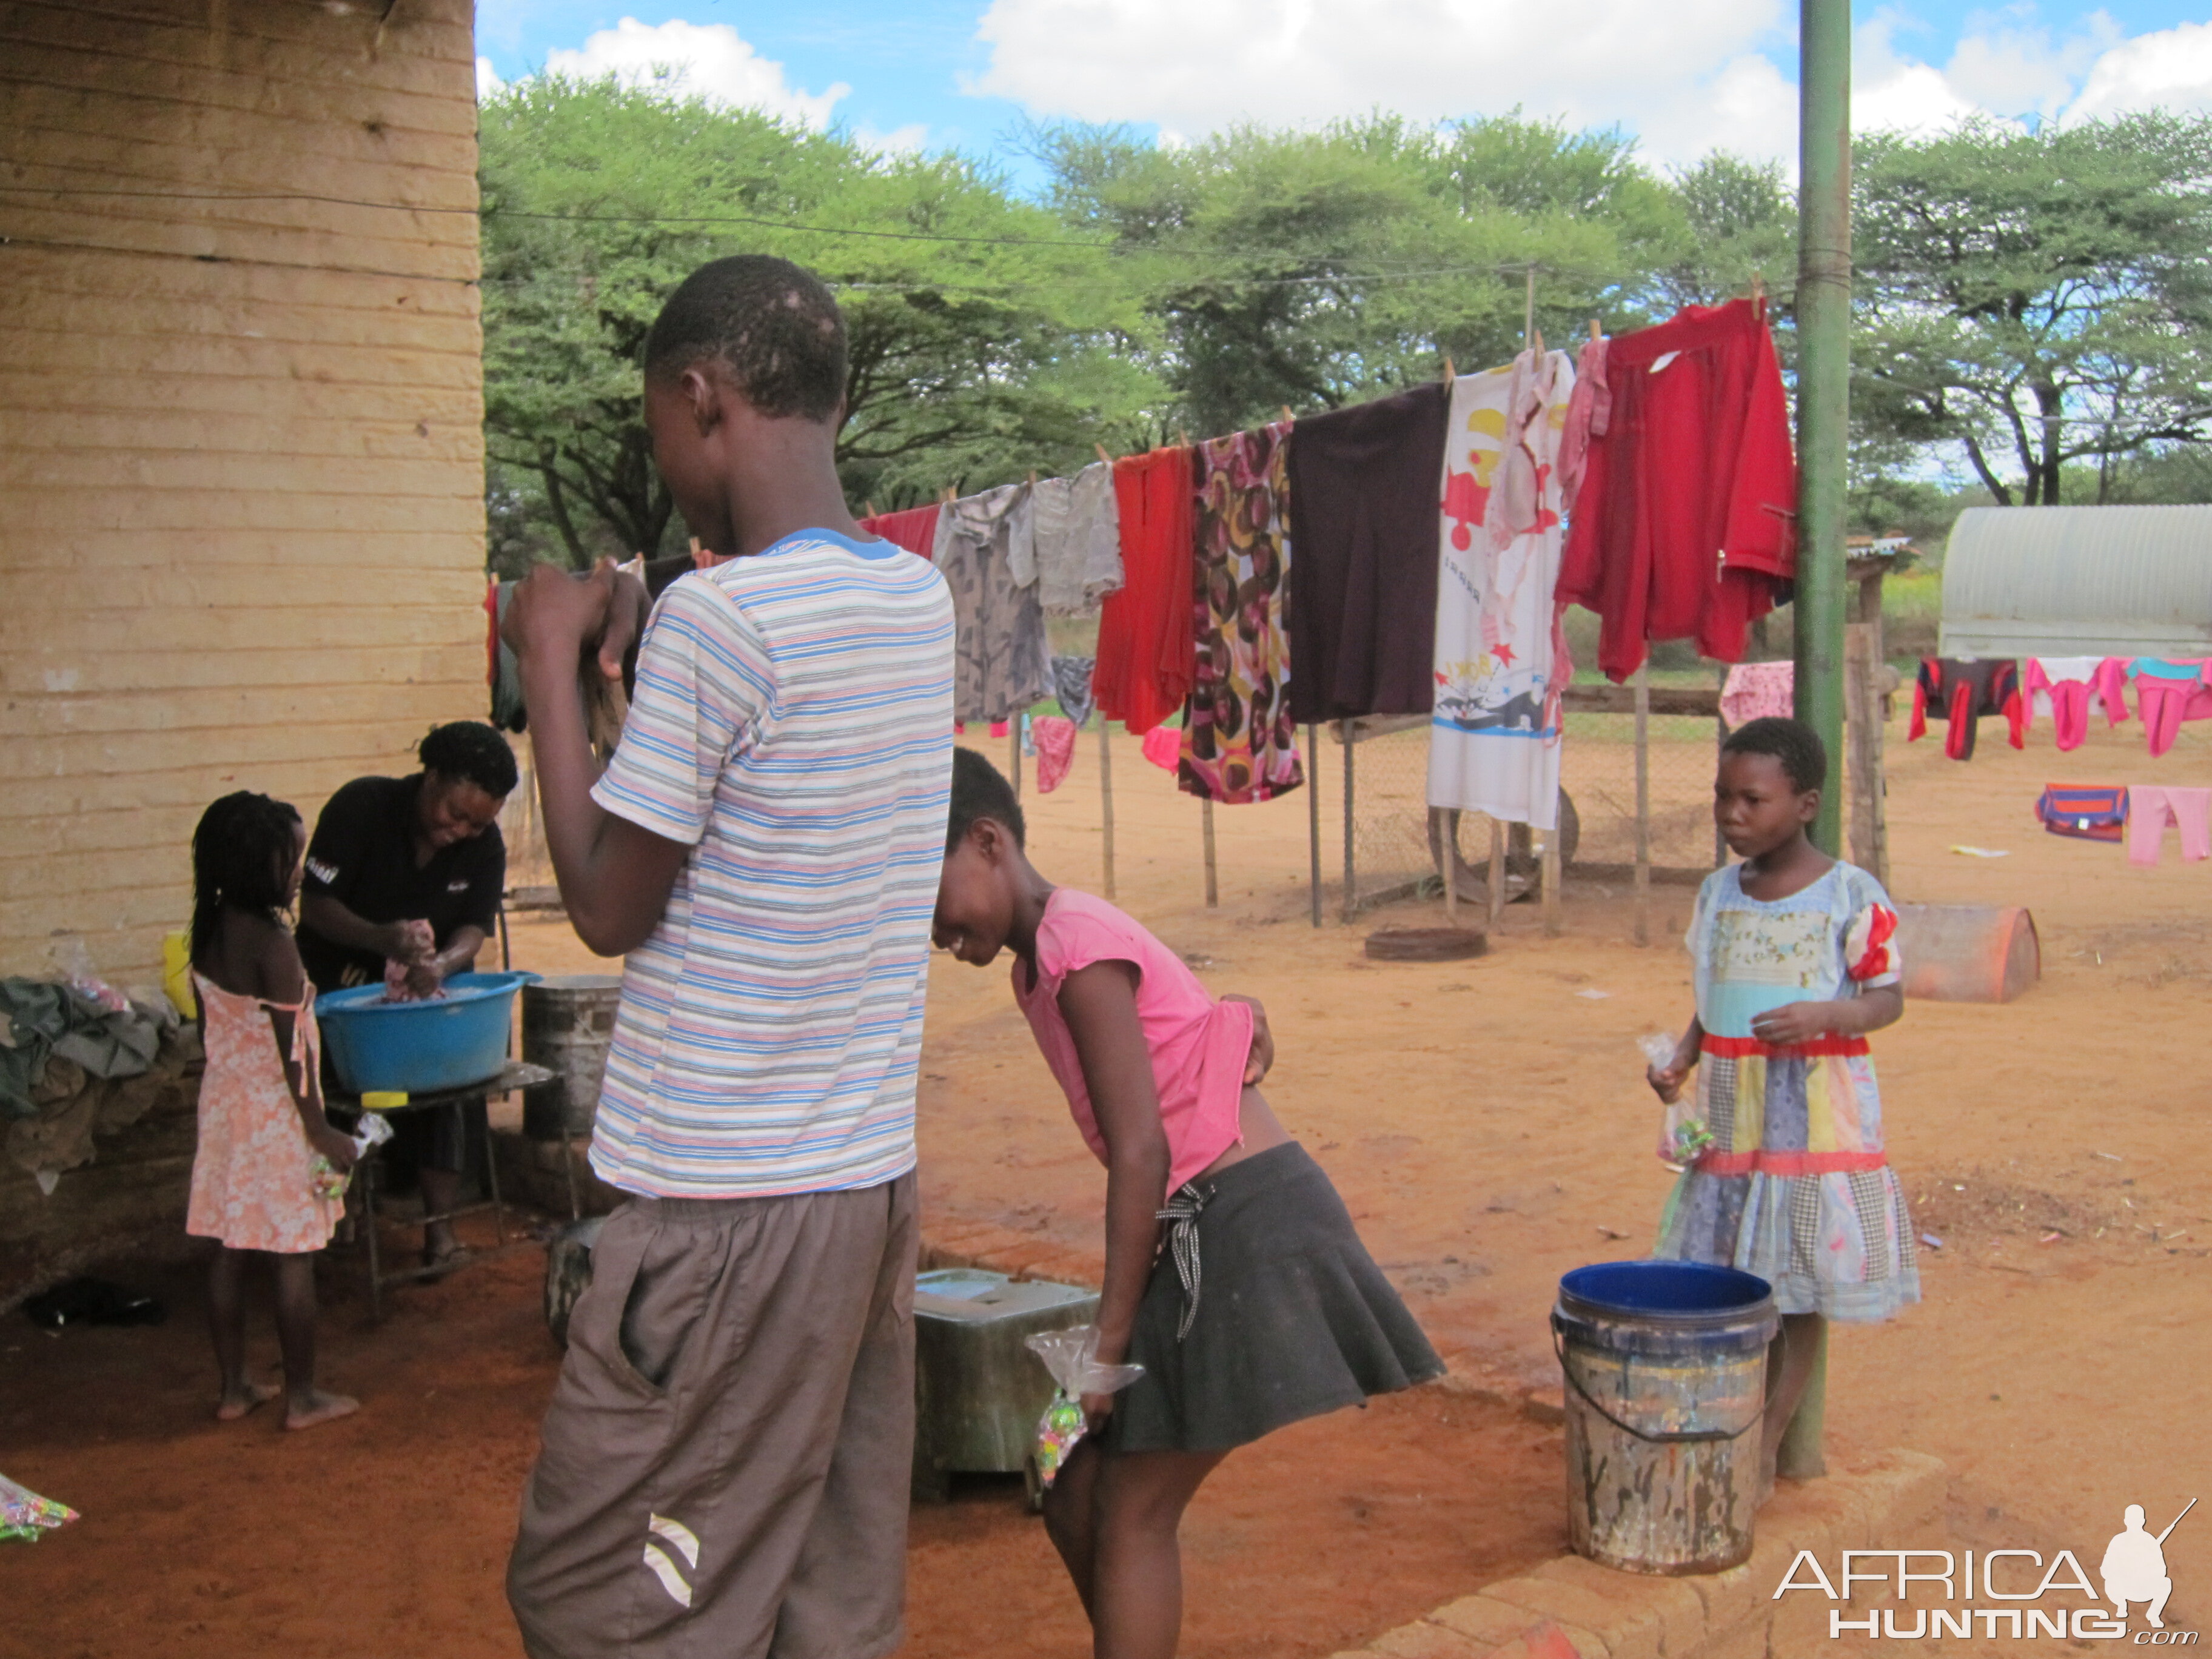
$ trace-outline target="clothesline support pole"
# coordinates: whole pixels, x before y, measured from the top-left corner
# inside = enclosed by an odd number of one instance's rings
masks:
[[[1647,665],[1639,665],[1633,678],[1635,765],[1635,902],[1634,941],[1639,948],[1650,943],[1650,759],[1649,744],[1650,693]]]
[[[1490,836],[1487,883],[1487,921],[1489,928],[1494,932],[1502,920],[1505,902],[1505,835],[1503,823],[1494,817],[1490,819]]]
[[[1322,923],[1320,827],[1318,726],[1309,722],[1306,730],[1306,751],[1309,772],[1310,892],[1311,924],[1317,929]]]
[[[1344,887],[1341,918],[1346,925],[1353,921],[1356,908],[1355,817],[1355,762],[1349,722],[1338,722],[1338,732],[1343,753],[1343,838]]]
[[[1022,716],[1018,710],[1008,718],[1010,741],[1009,777],[1016,800],[1019,800],[1022,789]]]
[[[1798,406],[1799,506],[1795,616],[1795,709],[1840,763],[1842,758],[1846,473],[1851,295],[1850,0],[1800,0],[1800,254],[1796,318],[1799,344]],[[1823,1341],[1803,1397],[1779,1444],[1778,1474],[1800,1480],[1823,1474],[1826,1356]],[[1812,836],[1824,852],[1840,854],[1842,792],[1832,787],[1824,793]]]
[[[1214,803],[1209,796],[1201,799],[1201,812],[1206,903],[1208,908],[1218,908],[1214,817]]]
[[[1110,901],[1115,898],[1115,825],[1111,771],[1110,722],[1103,711],[1098,712],[1100,785],[1102,803],[1102,839],[1103,887],[1104,896]]]
[[[1560,851],[1560,825],[1556,820],[1554,827],[1545,834],[1540,861],[1540,904],[1545,936],[1557,938],[1563,931],[1562,860]]]

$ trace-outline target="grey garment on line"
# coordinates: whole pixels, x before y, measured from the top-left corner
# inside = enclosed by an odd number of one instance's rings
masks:
[[[948,584],[955,612],[954,716],[962,720],[1000,720],[1022,712],[1051,692],[1047,636],[1036,580],[1031,488],[1025,484],[1001,487],[947,504],[940,511],[933,560]]]
[[[1050,663],[1055,694],[1062,711],[1079,728],[1085,725],[1095,707],[1093,684],[1096,658],[1054,655]]]
[[[901,1644],[915,1407],[913,1297],[919,1248],[915,1177],[861,1189],[730,1200],[631,1200],[607,1220],[592,1250],[592,1279],[570,1313],[568,1352],[545,1419],[507,1577],[507,1595],[532,1659],[878,1659]]]
[[[1079,616],[1094,611],[1104,596],[1124,586],[1118,510],[1111,468],[1102,462],[1082,468],[1073,478],[1057,477],[1041,480],[1032,486],[1033,552],[1027,563],[1017,563],[1013,573],[1018,585],[1035,580],[1042,608],[1047,615]]]

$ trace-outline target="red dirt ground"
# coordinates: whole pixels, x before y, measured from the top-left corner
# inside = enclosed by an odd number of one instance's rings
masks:
[[[2045,982],[2011,1007],[1917,1005],[1877,1042],[1894,1159],[1941,1249],[1923,1255],[1927,1301],[1891,1326],[1838,1332],[1831,1379],[1830,1455],[1842,1464],[1891,1444],[1936,1453],[1954,1469],[1954,1515],[1982,1544],[2064,1542],[2092,1565],[2131,1501],[2163,1525],[2212,1468],[2212,1421],[2203,1410],[2212,1141],[2203,1124],[2212,1051],[2211,864],[2132,870],[2118,849],[2045,837],[2027,813],[2044,781],[2212,783],[2212,752],[2198,732],[2154,763],[2130,726],[2069,757],[2004,749],[1993,726],[1969,765],[1891,738],[1894,888],[1908,902],[2027,903],[2041,925]],[[213,1384],[191,1280],[154,1274],[176,1310],[167,1328],[46,1338],[16,1320],[0,1327],[0,1470],[83,1510],[81,1524],[35,1547],[0,1551],[0,1642],[52,1656],[514,1655],[498,1579],[554,1358],[538,1316],[536,1250],[526,1248],[433,1287],[402,1292],[385,1326],[366,1329],[349,1260],[328,1264],[325,1343],[328,1381],[364,1398],[359,1419],[287,1437],[266,1413],[226,1430],[206,1419]],[[1301,798],[1218,812],[1223,903],[1201,904],[1196,807],[1124,744],[1115,755],[1121,902],[1199,964],[1209,983],[1265,999],[1281,1051],[1269,1097],[1340,1184],[1371,1247],[1462,1376],[1504,1398],[1555,1382],[1543,1316],[1560,1271],[1644,1250],[1666,1190],[1632,1039],[1686,1015],[1686,889],[1656,890],[1652,949],[1633,946],[1626,896],[1570,885],[1562,939],[1517,907],[1483,960],[1436,967],[1370,964],[1358,949],[1367,925],[1437,920],[1437,907],[1401,906],[1351,930],[1305,921],[1306,807]],[[1562,1547],[1558,1437],[1504,1407],[1431,1390],[1289,1431],[1232,1460],[1194,1510],[1189,1526],[1189,1656],[1326,1656]],[[1080,1261],[1096,1260],[1102,1178],[1072,1131],[999,975],[937,964],[921,1112],[926,1230],[988,1219]],[[1085,1651],[1081,1620],[1040,1533],[1005,1486],[978,1486],[915,1516],[910,1654],[980,1658]],[[1033,853],[1048,874],[1089,886],[1099,874],[1095,750],[1086,743],[1068,786],[1031,806]],[[2178,1628],[2212,1605],[2212,1523],[2192,1516],[2166,1545]],[[523,966],[583,966],[572,938],[544,926],[517,934]],[[1954,855],[1956,842],[2009,849],[2001,860]]]

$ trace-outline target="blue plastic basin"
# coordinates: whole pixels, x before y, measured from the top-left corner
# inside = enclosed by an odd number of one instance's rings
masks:
[[[465,1086],[494,1078],[503,1069],[508,1054],[515,993],[538,976],[525,972],[473,973],[454,975],[445,982],[446,996],[425,1002],[386,1003],[380,983],[327,993],[317,997],[315,1007],[325,1044],[341,1085],[353,1094],[388,1091],[419,1094]]]

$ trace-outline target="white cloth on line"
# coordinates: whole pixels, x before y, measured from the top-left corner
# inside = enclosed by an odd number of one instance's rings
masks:
[[[1563,542],[1557,459],[1575,376],[1566,353],[1555,351],[1455,380],[1449,408],[1440,521],[1440,562],[1435,651],[1436,696],[1431,721],[1427,795],[1431,806],[1480,811],[1502,821],[1556,829],[1562,740],[1559,691],[1571,670],[1558,623],[1555,595]],[[1516,451],[1518,484],[1492,503],[1510,435]]]

